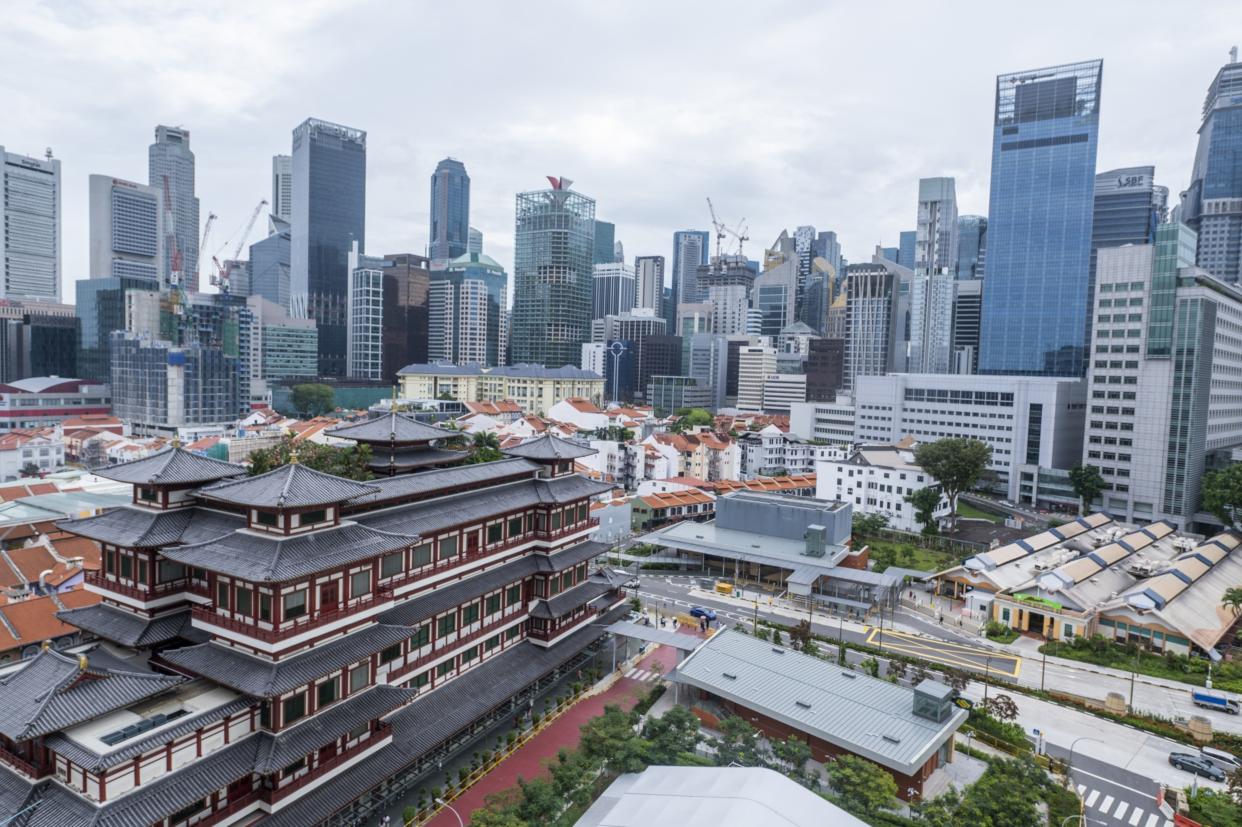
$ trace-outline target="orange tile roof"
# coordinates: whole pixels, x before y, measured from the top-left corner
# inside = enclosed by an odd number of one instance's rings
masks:
[[[664,480],[659,480],[662,482],[668,482],[681,484],[700,489],[711,488],[713,484],[704,480],[695,477],[682,475],[668,478]]]
[[[707,493],[694,489],[693,490],[675,491],[652,494],[641,497],[642,501],[651,508],[658,509],[680,506],[702,504],[714,502],[715,498]]]
[[[50,541],[59,556],[67,560],[81,558],[83,567],[89,570],[97,570],[101,568],[101,552],[99,544],[95,541],[84,537],[74,536],[64,536]]]
[[[71,634],[77,629],[57,618],[56,613],[61,609],[51,596],[41,596],[10,603],[0,607],[0,612],[17,634],[14,638],[5,627],[0,626],[0,651],[38,643],[44,640]],[[81,589],[76,589],[56,595],[66,608],[78,608],[99,603],[102,597]]]
[[[563,400],[576,410],[585,413],[605,413],[601,409],[590,400],[585,398],[575,397],[570,397]]]
[[[62,422],[62,430],[67,431],[82,428],[104,428],[123,427],[122,421],[118,418],[105,414],[87,414],[78,416],[65,418]]]
[[[811,474],[777,477],[759,477],[754,479],[741,481],[723,480],[715,483],[716,489],[719,493],[724,494],[739,490],[762,491],[785,491],[806,488],[814,488],[816,484],[816,474]]]
[[[83,571],[82,567],[58,562],[53,568],[51,573],[45,578],[45,582],[50,586],[57,587]]]
[[[9,549],[6,554],[18,571],[24,578],[24,583],[32,583],[37,582],[41,572],[54,568],[57,562],[48,549],[42,546],[35,545],[21,548]]]

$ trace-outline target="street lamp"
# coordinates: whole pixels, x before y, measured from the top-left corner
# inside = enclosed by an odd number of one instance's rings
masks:
[[[459,824],[459,827],[465,827],[463,820],[459,813],[447,802],[441,798],[436,798],[435,802],[439,805],[449,810],[456,818]]]
[[[1078,742],[1084,740],[1093,741],[1102,745],[1105,745],[1100,740],[1087,736],[1079,736],[1072,741],[1067,760],[1067,772],[1072,770],[1072,762],[1074,750]]]

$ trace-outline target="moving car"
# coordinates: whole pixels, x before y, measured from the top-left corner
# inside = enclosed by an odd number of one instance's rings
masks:
[[[717,617],[716,613],[713,609],[695,606],[689,610],[689,614],[693,617],[702,619],[703,617],[709,621],[716,621]]]
[[[1172,766],[1199,776],[1208,778],[1222,783],[1225,779],[1225,773],[1211,762],[1195,754],[1175,752],[1169,755],[1169,762]]]
[[[1192,702],[1197,706],[1204,708],[1213,709],[1235,715],[1239,714],[1240,707],[1238,702],[1216,694],[1202,690],[1191,690]]]
[[[1200,748],[1200,757],[1210,762],[1227,774],[1235,770],[1242,768],[1242,761],[1230,753],[1211,747],[1205,746]]]

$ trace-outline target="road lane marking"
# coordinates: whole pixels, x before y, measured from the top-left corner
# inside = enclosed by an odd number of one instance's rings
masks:
[[[1099,806],[1099,809],[1105,813],[1107,813],[1109,809],[1114,800],[1114,797],[1108,794]]]
[[[1149,818],[1147,822],[1146,827],[1155,827],[1155,826],[1159,820],[1159,813],[1153,813]]]
[[[1081,783],[1077,785],[1077,790],[1080,796],[1080,797],[1085,793],[1086,789],[1086,785]]]
[[[1136,827],[1144,814],[1144,810],[1135,807],[1132,811],[1128,824],[1132,827]]]
[[[1093,806],[1095,801],[1099,798],[1099,790],[1092,790],[1089,796],[1086,801],[1086,806]]]
[[[1085,775],[1102,781],[1112,787],[1114,787],[1134,793],[1145,799],[1155,800],[1154,795],[1150,792],[1137,789],[1120,783],[1108,777],[1091,772],[1078,767],[1074,767],[1072,772],[1076,775]]]
[[[1123,819],[1129,806],[1127,802],[1121,801],[1114,812],[1113,817],[1118,820]]]

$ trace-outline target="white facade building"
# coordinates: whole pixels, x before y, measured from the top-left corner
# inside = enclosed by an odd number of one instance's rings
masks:
[[[89,180],[89,272],[90,278],[125,277],[150,279],[154,284],[159,282],[164,258],[165,236],[162,193],[155,188],[103,175],[90,175]]]
[[[845,502],[853,505],[854,513],[876,514],[888,517],[888,526],[898,531],[919,532],[924,528],[916,519],[916,509],[905,499],[917,490],[928,487],[938,487],[936,481],[915,463],[913,451],[899,446],[862,446],[845,458],[819,461],[816,465],[816,498]],[[948,499],[942,494],[933,515],[938,521],[947,517],[950,511]]]
[[[844,456],[842,450],[835,446],[812,443],[790,433],[783,432],[774,425],[768,425],[757,433],[743,434],[737,441],[740,462],[739,477],[744,480],[780,474],[799,475],[815,473],[818,461]]]
[[[852,399],[845,396],[838,396],[834,402],[804,402],[791,405],[790,412],[790,432],[801,438],[808,440],[821,440],[837,446],[848,446],[855,443],[855,413]]]
[[[61,300],[61,192],[60,161],[50,157],[39,159],[8,152],[0,145],[0,299],[40,298]]]
[[[602,376],[605,376],[605,362],[607,351],[605,343],[601,342],[588,342],[582,344],[582,355],[580,365],[581,369],[592,371]]]
[[[291,155],[274,155],[272,159],[272,183],[271,214],[276,216],[286,221],[292,221],[293,160]]]
[[[1021,473],[1031,474],[1032,494],[1038,495],[1034,485],[1036,469],[1069,469],[1080,463],[1086,403],[1086,383],[1082,379],[1051,377],[944,375],[932,374],[893,374],[859,377],[855,385],[856,440],[861,444],[895,444],[909,435],[924,443],[944,437],[976,438],[989,444],[993,449],[990,471],[995,475],[994,486],[1011,500],[1022,501]]]
[[[775,349],[764,346],[745,346],[738,350],[738,385],[737,408],[742,411],[755,412],[762,412],[764,403],[764,388],[768,377],[777,374]]]
[[[777,373],[767,376],[764,382],[763,395],[763,410],[768,413],[789,413],[792,404],[806,402],[806,375]]]
[[[658,313],[662,313],[665,260],[663,256],[640,256],[635,259],[634,269],[636,284],[636,306],[651,309]]]
[[[346,357],[347,375],[352,378],[379,379],[383,377],[383,274],[381,260],[359,255],[358,242],[354,241],[349,260]]]

